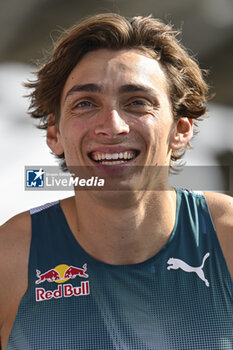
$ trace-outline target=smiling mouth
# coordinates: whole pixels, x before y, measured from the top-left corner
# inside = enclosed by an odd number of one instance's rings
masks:
[[[106,153],[94,151],[95,152],[90,152],[88,155],[91,160],[97,163],[104,165],[116,165],[126,163],[128,163],[134,159],[138,156],[140,152],[138,151],[132,150],[128,150],[130,151],[126,151],[117,153]]]

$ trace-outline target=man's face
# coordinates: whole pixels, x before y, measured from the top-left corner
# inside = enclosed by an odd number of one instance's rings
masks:
[[[58,137],[60,149],[64,150],[67,166],[90,166],[109,175],[113,172],[124,172],[131,165],[141,166],[148,165],[169,165],[171,152],[170,143],[171,132],[174,126],[174,122],[169,99],[167,82],[165,75],[157,61],[136,50],[126,50],[116,51],[105,49],[100,49],[86,54],[69,75],[64,87],[61,98],[60,119]]]

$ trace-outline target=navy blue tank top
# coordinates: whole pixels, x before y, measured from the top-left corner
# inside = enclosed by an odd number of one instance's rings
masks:
[[[32,236],[29,265],[29,286],[21,301],[15,321],[8,341],[7,350],[151,350],[233,350],[233,295],[232,280],[222,253],[204,196],[202,194],[185,191],[177,191],[177,209],[175,227],[168,242],[159,253],[145,262],[137,264],[116,266],[97,261],[86,253],[79,245],[69,228],[59,203],[55,203],[32,210]]]

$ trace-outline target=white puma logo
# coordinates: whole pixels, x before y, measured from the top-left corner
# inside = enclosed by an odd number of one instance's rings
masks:
[[[183,261],[179,259],[174,258],[170,258],[167,262],[167,264],[172,264],[167,267],[168,270],[173,269],[177,269],[181,268],[183,271],[188,272],[195,272],[198,276],[200,279],[204,281],[207,287],[209,287],[209,283],[207,279],[205,278],[203,270],[202,270],[204,266],[205,260],[209,257],[210,253],[208,251],[203,258],[203,260],[201,266],[197,267],[193,267],[189,265]]]

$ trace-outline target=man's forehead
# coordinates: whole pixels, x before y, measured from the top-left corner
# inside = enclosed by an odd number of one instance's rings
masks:
[[[82,85],[91,84],[102,85],[104,81],[107,82],[109,78],[114,80],[114,84],[121,85],[151,85],[151,86],[160,84],[160,87],[166,87],[167,84],[165,75],[158,62],[154,59],[145,54],[139,50],[132,49],[126,50],[118,50],[101,49],[89,52],[77,64],[70,74],[64,87],[65,96],[68,90],[72,89],[74,86],[74,90],[79,91],[74,85]]]
[[[154,58],[150,55],[145,52],[138,49],[132,49],[123,49],[119,50],[105,49],[100,49],[88,52],[82,58],[76,65],[71,73],[75,71],[82,70],[84,66],[89,70],[96,65],[99,65],[102,69],[105,68],[117,66],[118,69],[123,72],[135,72],[139,69],[141,69],[145,72],[149,69],[153,69],[161,70],[159,62]]]

